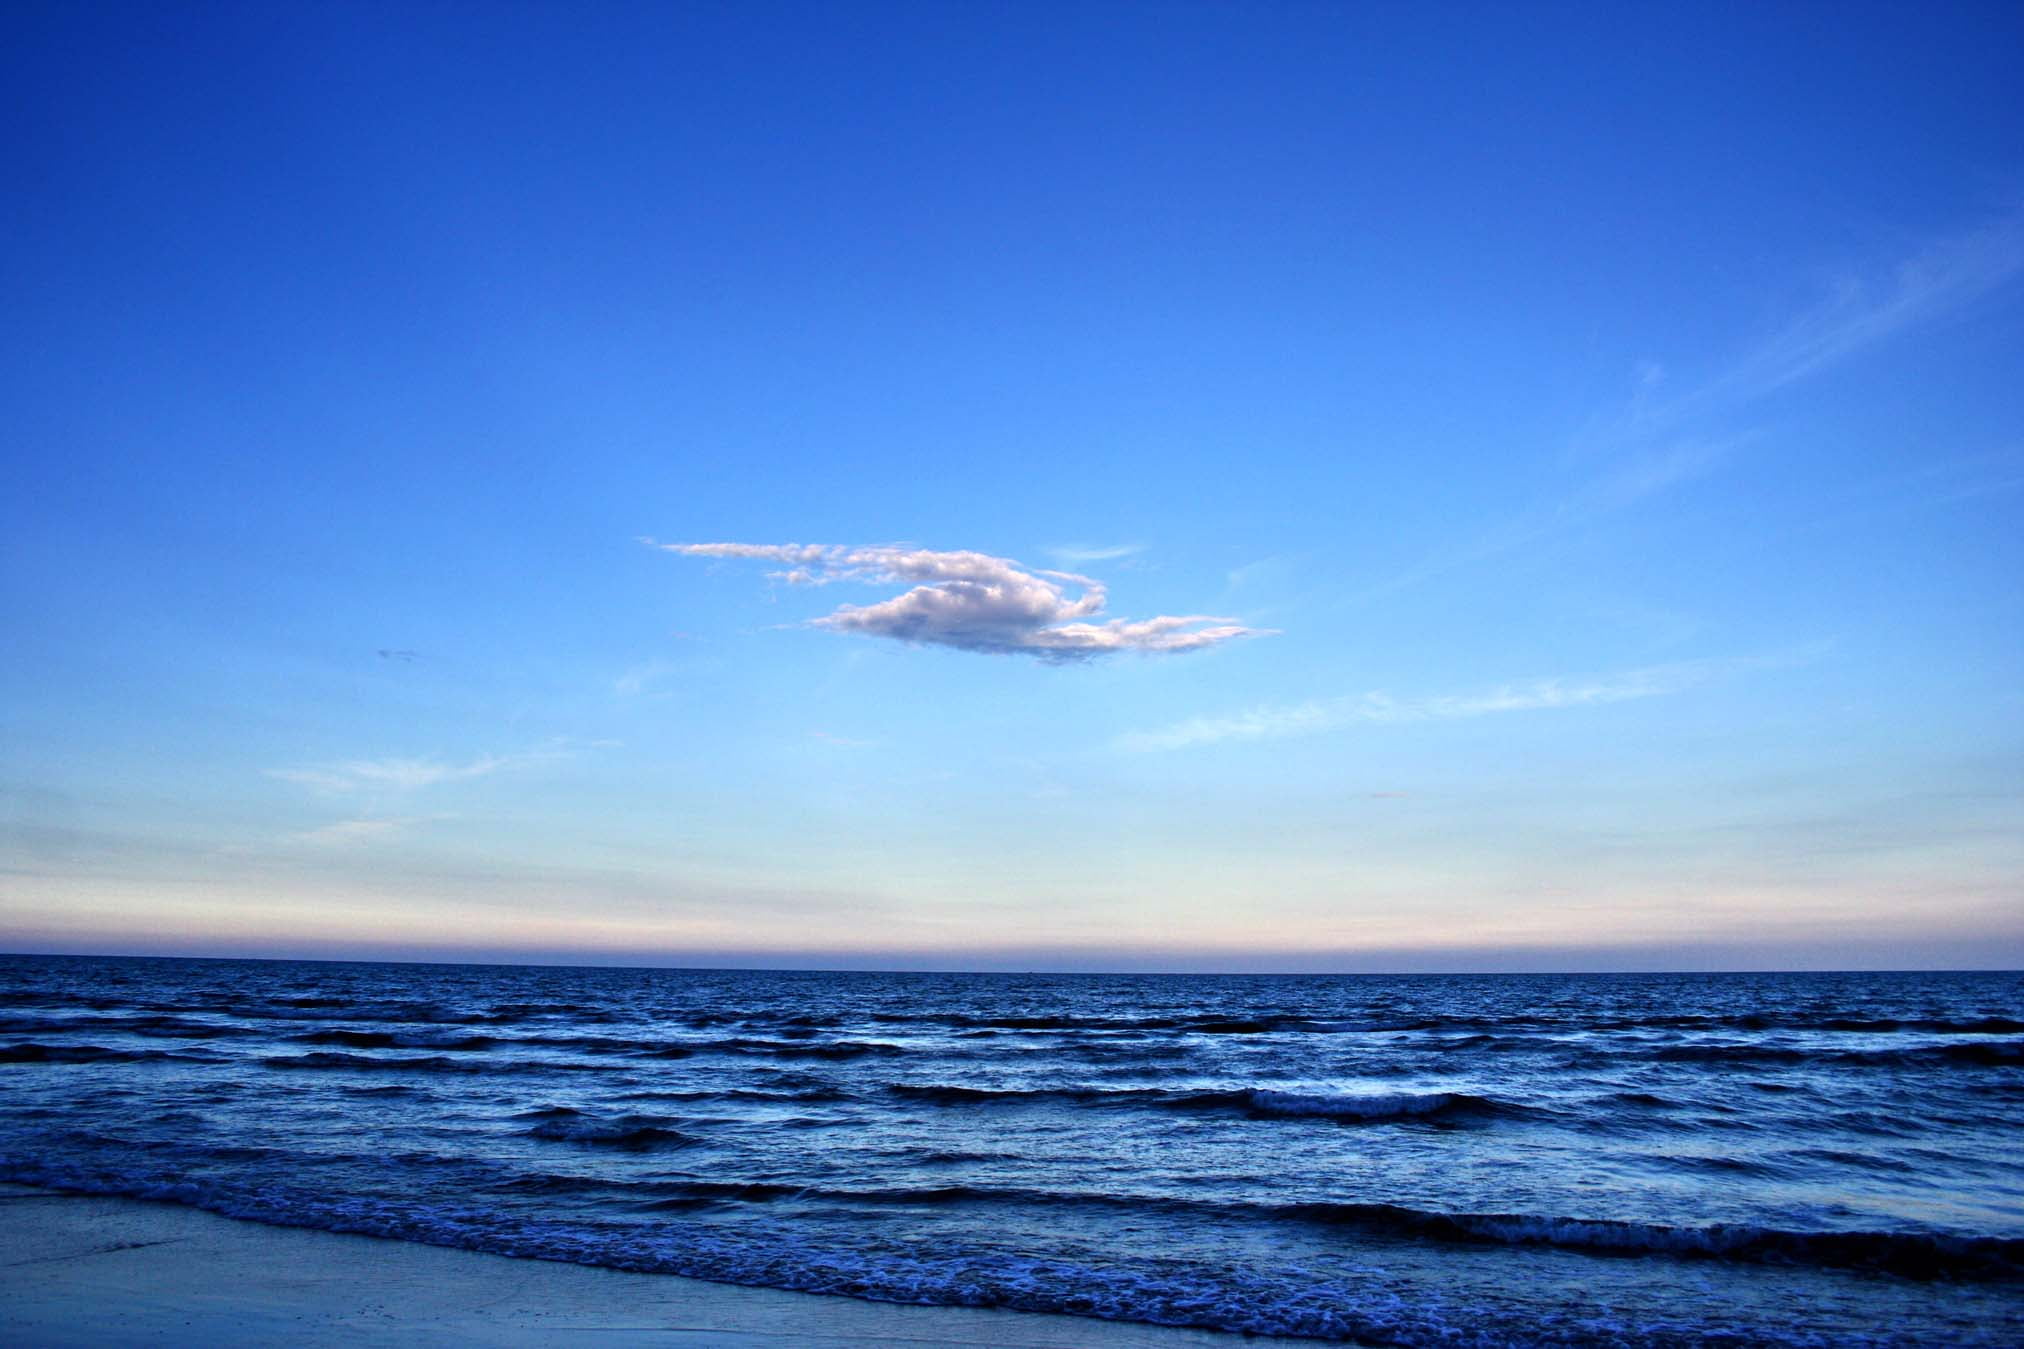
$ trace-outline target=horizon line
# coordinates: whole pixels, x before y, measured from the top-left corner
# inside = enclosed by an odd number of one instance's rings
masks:
[[[1891,974],[2024,974],[2024,966],[1869,966],[1749,969],[1716,967],[1575,969],[1571,968],[1298,970],[1278,969],[1052,968],[1041,966],[1028,968],[898,967],[799,965],[633,964],[614,961],[505,960],[501,959],[376,956],[225,955],[183,952],[59,951],[0,951],[0,960],[22,959],[193,960],[248,963],[387,964],[459,968],[594,969],[704,973],[794,973],[908,975],[1147,977],[1402,978],[1407,977],[1627,977],[1673,975],[1749,976]]]

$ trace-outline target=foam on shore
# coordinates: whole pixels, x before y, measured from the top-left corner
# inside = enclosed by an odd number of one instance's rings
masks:
[[[41,1347],[198,1344],[235,1349],[284,1343],[309,1349],[369,1349],[373,1346],[503,1346],[513,1349],[580,1344],[589,1335],[605,1346],[805,1346],[816,1349],[946,1345],[1044,1349],[1230,1349],[1237,1336],[1005,1311],[882,1304],[507,1257],[374,1238],[262,1225],[160,1203],[0,1185],[0,1341]]]

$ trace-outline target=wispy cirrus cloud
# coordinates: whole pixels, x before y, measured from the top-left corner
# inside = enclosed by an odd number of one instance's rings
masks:
[[[1829,295],[1811,309],[1796,316],[1705,390],[1708,395],[1752,396],[1768,392],[1826,368],[1912,328],[1964,308],[2024,276],[2024,211],[2015,211],[1989,224],[1934,241],[1876,274],[1848,273],[1836,279]]]
[[[364,817],[338,821],[292,835],[289,841],[318,848],[336,849],[360,846],[396,834],[431,817]]]
[[[475,779],[564,757],[569,742],[559,742],[540,749],[504,755],[487,755],[461,761],[400,757],[349,760],[313,765],[267,770],[267,776],[332,796],[371,792],[401,793],[412,792],[445,783]]]
[[[445,782],[486,776],[516,762],[515,756],[488,756],[459,763],[417,758],[393,758],[345,761],[321,765],[267,770],[270,777],[329,794],[345,794],[369,790],[412,791]]]
[[[1144,551],[1144,545],[1136,543],[1108,545],[1095,545],[1080,543],[1050,545],[1041,550],[1049,556],[1067,565],[1081,565],[1095,562],[1115,560],[1133,556]]]
[[[788,584],[817,586],[843,582],[914,585],[902,594],[872,605],[845,604],[808,625],[829,630],[991,654],[1026,654],[1057,663],[1120,652],[1173,653],[1207,648],[1240,637],[1264,634],[1233,619],[1206,615],[1161,616],[1143,620],[1096,620],[1107,604],[1107,589],[1100,581],[1073,573],[1030,568],[1012,560],[970,551],[936,551],[901,545],[866,546],[714,543],[658,543],[648,538],[647,545],[683,556],[782,563],[769,577]]]
[[[639,697],[656,691],[661,683],[678,669],[674,663],[662,661],[649,661],[629,667],[612,681],[612,692],[619,697],[632,698]]]
[[[1966,309],[2024,277],[2024,211],[2018,209],[1980,227],[1931,240],[1910,253],[1881,266],[1845,269],[1828,280],[1819,299],[1789,314],[1706,379],[1674,388],[1660,365],[1646,360],[1639,368],[1635,391],[1623,409],[1593,425],[1581,444],[1606,453],[1668,436],[1704,418],[1739,408],[1840,365],[1909,332]]]
[[[1516,514],[1463,543],[1406,570],[1353,593],[1356,600],[1370,599],[1401,590],[1464,566],[1507,554],[1524,546],[1601,519],[1707,473],[1746,442],[1743,436],[1711,440],[1681,440],[1659,448],[1624,453],[1613,466],[1559,499]]]
[[[1117,740],[1117,747],[1134,752],[1168,751],[1221,742],[1275,739],[1332,731],[1359,724],[1387,724],[1454,720],[1509,713],[1595,706],[1675,694],[1743,670],[1790,662],[1795,656],[1698,660],[1657,665],[1606,675],[1539,678],[1463,694],[1399,697],[1380,691],[1258,707],[1225,716],[1195,718],[1152,730],[1128,733]]]
[[[1629,398],[1595,418],[1575,439],[1566,462],[1588,465],[1592,477],[1356,593],[1355,599],[1375,598],[1513,551],[1637,506],[1714,471],[1761,435],[1748,421],[1752,407],[1788,387],[1818,376],[1914,331],[1967,309],[2024,278],[2024,211],[2013,211],[1984,226],[1935,239],[1885,265],[1844,271],[1830,281],[1823,298],[1797,309],[1702,380],[1675,381],[1657,361],[1638,362]]]

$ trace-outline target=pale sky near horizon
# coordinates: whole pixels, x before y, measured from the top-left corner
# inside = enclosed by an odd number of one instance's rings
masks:
[[[2024,11],[2013,5],[289,5],[17,7],[0,57],[6,450],[0,458],[0,950],[485,958],[765,965],[1234,969],[1814,968],[2024,965],[2024,235]]]

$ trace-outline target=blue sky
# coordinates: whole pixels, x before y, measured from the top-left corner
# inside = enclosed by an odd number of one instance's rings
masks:
[[[1936,966],[2024,964],[2024,103],[2016,6],[140,6],[18,8],[4,65],[0,529],[0,948],[942,967],[1445,969]]]

